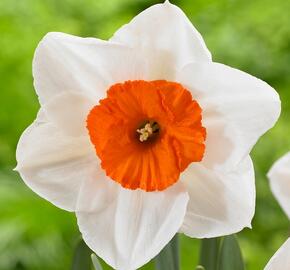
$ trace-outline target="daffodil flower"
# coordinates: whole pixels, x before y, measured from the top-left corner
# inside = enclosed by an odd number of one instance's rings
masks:
[[[271,168],[268,173],[268,176],[270,183],[271,190],[276,199],[287,216],[290,220],[290,152],[289,152],[275,162]]]
[[[268,174],[269,179],[272,192],[282,208],[290,220],[290,151],[277,161],[273,165]],[[265,270],[275,270],[290,269],[290,237],[278,250],[271,259],[265,268]]]
[[[280,112],[280,100],[276,92],[266,83],[241,71],[212,61],[211,56],[201,36],[180,9],[167,1],[163,4],[154,5],[137,16],[128,24],[120,28],[108,42],[93,38],[83,38],[61,33],[48,33],[36,48],[33,64],[34,85],[39,98],[41,108],[36,119],[21,136],[17,149],[17,169],[27,185],[39,195],[61,208],[76,213],[79,228],[85,241],[91,249],[115,269],[130,270],[138,268],[157,255],[178,231],[195,238],[214,237],[234,233],[251,226],[255,205],[254,169],[249,154],[259,137],[275,124]]]
[[[286,270],[290,269],[290,255],[289,257],[290,249],[290,237],[278,250],[270,260],[264,269],[265,270]]]

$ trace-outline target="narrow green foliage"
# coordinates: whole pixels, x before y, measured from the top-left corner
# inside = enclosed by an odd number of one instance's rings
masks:
[[[219,261],[218,270],[244,270],[244,264],[241,252],[237,238],[235,235],[225,236],[222,242],[219,258]]]
[[[201,242],[200,259],[199,264],[203,266],[206,270],[217,270],[218,260],[219,253],[220,247],[220,238],[212,238],[208,239],[203,239]]]
[[[155,259],[155,263],[156,269],[161,270],[179,270],[179,241],[177,233],[175,236],[166,246],[159,254]]]
[[[83,240],[80,240],[76,247],[73,259],[72,266],[71,270],[91,270],[92,261],[91,260],[91,256],[92,252],[87,246],[84,242]],[[98,270],[100,269],[95,268]]]
[[[100,263],[98,258],[95,254],[91,254],[91,259],[93,263],[93,265],[95,269],[96,270],[103,270],[103,269]]]

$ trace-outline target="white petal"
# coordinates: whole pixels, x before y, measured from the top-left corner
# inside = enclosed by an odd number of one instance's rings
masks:
[[[80,188],[84,180],[91,171],[93,169],[98,167],[97,160],[92,147],[88,141],[88,137],[83,137],[77,138],[66,136],[54,126],[50,123],[46,123],[41,121],[36,121],[24,131],[17,146],[16,157],[18,163],[16,169],[20,174],[25,183],[35,192],[52,203],[61,208],[70,211],[75,210]]]
[[[89,97],[81,94],[69,92],[65,92],[56,96],[56,97],[51,99],[44,105],[42,107],[46,114],[47,118],[55,124],[58,128],[64,132],[69,135],[76,136],[87,135],[86,120],[88,115],[90,111],[98,102],[94,101]]]
[[[270,260],[264,269],[265,270],[285,270],[290,269],[290,238],[288,238],[288,239],[279,249]]]
[[[97,101],[106,95],[106,91],[111,84],[128,80],[142,79],[146,69],[145,63],[138,58],[136,51],[125,46],[92,38],[82,38],[66,34],[53,32],[47,34],[39,44],[36,50],[33,63],[33,67],[34,85],[42,105],[52,97],[63,92],[72,92],[83,93],[93,98]]]
[[[103,179],[91,179],[91,182],[83,186],[82,196],[79,201],[77,214],[78,224],[84,240],[93,251],[115,269],[122,270],[132,270],[138,268],[146,263],[160,252],[162,248],[166,245],[179,229],[182,223],[185,214],[188,197],[187,193],[180,182],[162,192],[147,192],[140,190],[133,190],[124,189],[118,184],[104,176]]]
[[[290,152],[289,152],[277,161],[274,164],[270,170],[268,174],[268,178],[270,179],[270,183],[271,189],[278,202],[279,202],[282,208],[287,215],[290,220]]]
[[[203,163],[210,168],[217,168],[221,167],[230,169],[237,165],[243,158],[247,156],[261,135],[262,135],[275,124],[280,114],[281,105],[279,97],[275,90],[264,82],[250,75],[236,69],[217,63],[193,63],[186,66],[179,74],[177,80],[192,92],[193,98],[197,100],[203,109],[203,123],[207,130],[206,151]]]
[[[182,175],[182,181],[187,187],[190,198],[184,222],[181,231],[190,237],[203,238],[208,238],[231,234],[239,231],[246,227],[250,227],[255,208],[255,194],[254,171],[251,159],[248,157],[241,163],[236,170],[228,173],[223,173],[211,171],[200,164],[192,164]]]
[[[147,9],[138,15],[128,24],[119,29],[111,39],[113,41],[128,45],[133,48],[137,48],[141,56],[149,61],[150,71],[150,75],[148,79],[165,79],[169,80],[174,78],[175,70],[178,70],[188,63],[192,62],[207,61],[211,61],[211,56],[201,36],[191,23],[182,10],[176,6],[166,2],[167,3],[155,5]]]

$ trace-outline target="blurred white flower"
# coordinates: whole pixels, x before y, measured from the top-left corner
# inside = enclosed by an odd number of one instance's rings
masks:
[[[284,211],[290,220],[290,152],[284,155],[284,156],[274,163],[268,174],[268,177],[270,181],[270,185],[272,192]]]
[[[275,162],[268,173],[268,177],[270,182],[271,189],[275,197],[284,211],[290,220],[290,151],[281,158]],[[290,269],[290,237],[280,248],[271,259],[265,268],[265,270],[273,270]]]
[[[254,169],[249,154],[259,137],[274,125],[280,113],[280,100],[276,92],[266,83],[248,74],[224,65],[212,62],[210,54],[201,36],[179,8],[167,2],[153,6],[141,13],[128,24],[119,29],[109,41],[90,38],[81,38],[61,33],[48,33],[36,49],[33,65],[34,84],[41,106],[37,118],[22,135],[17,147],[17,169],[28,186],[41,196],[62,209],[76,212],[79,228],[88,246],[114,268],[130,270],[140,267],[156,255],[178,231],[197,238],[214,237],[238,232],[246,226],[250,227],[255,207]]]
[[[265,270],[286,270],[290,269],[290,238],[288,238],[288,239],[278,250],[270,260],[264,269]]]

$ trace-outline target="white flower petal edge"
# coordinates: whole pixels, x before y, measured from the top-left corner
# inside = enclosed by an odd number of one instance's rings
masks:
[[[219,63],[191,63],[183,68],[177,76],[176,81],[180,82],[191,91],[194,99],[197,99],[203,110],[203,123],[207,130],[207,135],[205,156],[202,162],[206,167],[224,170],[232,170],[242,160],[249,154],[253,146],[262,135],[275,124],[280,114],[281,104],[279,97],[275,90],[266,83],[246,73]]]
[[[20,174],[25,183],[35,192],[42,197],[48,200],[60,208],[70,211],[75,211],[79,192],[84,180],[90,175],[91,171],[99,167],[98,161],[95,155],[94,150],[89,141],[89,137],[73,137],[64,135],[60,130],[51,123],[46,122],[45,113],[41,111],[37,120],[28,127],[22,135],[17,146],[16,156],[17,162],[17,167],[15,168]]]
[[[149,193],[139,190],[133,191],[125,189],[104,175],[92,146],[88,141],[88,137],[83,136],[78,138],[66,135],[52,123],[48,122],[45,113],[41,110],[37,119],[22,135],[17,147],[17,158],[18,164],[16,168],[25,182],[33,191],[62,209],[76,212],[80,229],[87,244],[109,264],[117,269],[135,269],[141,266],[158,254],[180,228],[184,218],[188,201],[188,193],[180,182],[163,192],[153,192]]]
[[[265,270],[286,270],[290,269],[290,238],[288,238],[288,239],[278,250],[270,260],[264,269]]]
[[[255,181],[253,164],[249,156],[240,163],[237,168],[232,171],[227,173],[223,173],[205,168],[202,164],[193,164],[181,175],[181,181],[185,184],[189,194],[190,199],[188,205],[187,211],[181,231],[190,237],[203,238],[208,238],[231,234],[239,231],[246,227],[251,227],[251,221],[254,215],[255,209]]]
[[[91,97],[97,103],[100,99],[105,97],[108,87],[115,83],[122,82],[127,80],[142,79],[147,69],[146,63],[138,57],[138,52],[135,50],[122,45],[93,38],[82,38],[62,33],[52,32],[46,35],[39,44],[35,52],[33,63],[33,73],[35,89],[39,97],[40,103],[43,104],[60,93],[66,92],[81,93]]]
[[[270,184],[272,192],[284,211],[290,220],[290,151],[277,161],[274,164],[268,173],[268,177],[270,181]]]
[[[167,2],[163,4],[157,4],[147,9],[136,16],[129,24],[125,25],[117,31],[111,39],[112,41],[121,43],[137,49],[140,55],[149,62],[149,75],[148,80],[161,79],[171,80],[174,78],[175,70],[179,70],[185,65],[191,62],[207,62],[211,61],[211,55],[206,46],[202,37],[189,20],[180,8]]]
[[[141,190],[132,191],[124,188],[105,177],[96,181],[92,179],[82,187],[81,195],[78,202],[78,210],[76,213],[79,227],[83,237],[88,246],[93,250],[110,265],[115,269],[120,270],[134,270],[146,263],[159,253],[162,249],[178,231],[184,218],[188,201],[188,195],[182,184],[178,183],[162,192],[145,192]]]

